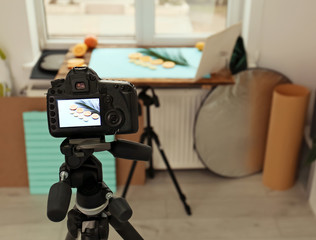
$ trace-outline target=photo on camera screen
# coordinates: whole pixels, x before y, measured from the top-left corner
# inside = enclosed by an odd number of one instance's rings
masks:
[[[99,98],[90,98],[88,99],[77,99],[57,100],[59,120],[59,128],[74,127],[100,126],[101,126],[100,113],[100,103]]]

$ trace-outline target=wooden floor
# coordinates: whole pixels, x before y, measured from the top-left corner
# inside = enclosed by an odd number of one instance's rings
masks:
[[[193,215],[187,216],[169,177],[165,171],[159,171],[154,179],[148,180],[145,186],[135,186],[130,188],[127,198],[134,212],[131,222],[136,229],[140,232],[144,239],[153,240],[159,239],[168,240],[211,240],[215,239],[224,240],[282,240],[286,239],[295,240],[316,240],[316,220],[308,204],[302,187],[298,184],[288,191],[282,192],[270,191],[261,184],[261,173],[246,178],[236,179],[228,179],[215,176],[205,170],[197,170],[195,171],[176,171],[176,175],[192,209]],[[46,204],[47,196],[43,195],[31,196],[25,188],[11,189],[0,189],[0,239],[17,240],[51,240],[64,239],[66,232],[66,222],[56,223],[50,222],[46,217]],[[121,239],[111,227],[109,239]],[[119,188],[119,193],[123,188]]]

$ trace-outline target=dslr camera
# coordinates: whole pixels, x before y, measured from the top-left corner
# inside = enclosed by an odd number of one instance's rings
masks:
[[[75,67],[67,74],[66,79],[53,80],[47,94],[47,109],[49,128],[50,134],[54,137],[62,137],[81,138],[100,137],[106,135],[112,135],[118,133],[135,133],[138,129],[138,106],[136,88],[130,83],[125,81],[109,80],[101,80],[97,74],[91,69],[87,67]]]

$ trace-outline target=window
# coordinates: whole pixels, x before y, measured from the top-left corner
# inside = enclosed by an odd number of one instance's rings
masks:
[[[191,44],[223,29],[228,25],[235,21],[228,23],[229,19],[241,19],[228,16],[240,12],[242,0],[199,0],[36,0],[37,6],[39,29],[42,47],[59,46],[74,43],[81,39],[87,34],[94,34],[98,36],[101,43],[132,43],[146,45],[180,45]]]
[[[160,0],[155,2],[155,34],[189,34],[204,33],[217,32],[224,29],[226,25],[227,0],[218,1],[214,0]]]
[[[94,34],[100,37],[135,37],[135,5],[134,0],[101,0],[97,1],[85,0],[44,0],[44,8],[46,20],[47,37],[51,39],[72,38],[81,37],[87,34]]]

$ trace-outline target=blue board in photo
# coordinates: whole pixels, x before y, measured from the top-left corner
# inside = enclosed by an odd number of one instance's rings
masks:
[[[93,50],[90,60],[89,65],[99,76],[101,78],[120,78],[124,79],[133,78],[157,78],[190,79],[194,79],[202,56],[202,52],[195,48],[156,48],[157,51],[167,52],[171,56],[177,56],[180,54],[186,59],[189,65],[187,66],[176,65],[175,67],[168,69],[158,65],[155,70],[146,67],[140,66],[130,62],[129,61],[128,55],[137,52],[142,48],[98,48]],[[210,77],[209,75],[205,77]]]

